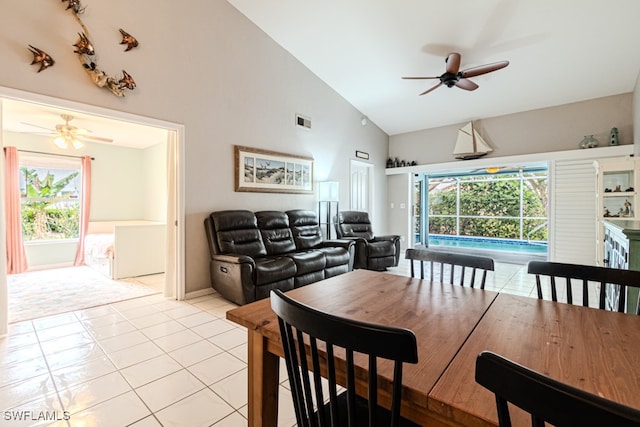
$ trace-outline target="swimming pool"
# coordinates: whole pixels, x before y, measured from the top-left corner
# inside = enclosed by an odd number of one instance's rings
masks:
[[[518,262],[525,262],[529,260],[543,260],[547,258],[548,248],[547,242],[530,242],[512,239],[504,239],[476,237],[438,235],[433,235],[429,234],[428,247],[439,247],[448,250],[471,253],[486,252],[487,255],[499,260]]]

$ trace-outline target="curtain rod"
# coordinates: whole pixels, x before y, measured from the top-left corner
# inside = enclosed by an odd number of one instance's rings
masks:
[[[83,156],[66,155],[62,154],[50,153],[35,151],[18,149],[17,151],[22,152],[48,155],[65,157],[78,158],[82,158]],[[91,160],[95,160],[95,158],[90,156]]]

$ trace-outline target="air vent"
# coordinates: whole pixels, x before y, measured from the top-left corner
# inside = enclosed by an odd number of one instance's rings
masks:
[[[311,119],[304,117],[300,115],[296,115],[296,124],[299,128],[300,127],[308,129],[311,129]]]

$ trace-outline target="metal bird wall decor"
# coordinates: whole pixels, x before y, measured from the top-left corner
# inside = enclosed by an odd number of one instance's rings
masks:
[[[83,14],[86,8],[82,5],[80,0],[61,0],[62,3],[67,3],[66,10],[70,10],[76,20],[81,27],[83,31],[78,33],[79,37],[78,41],[73,45],[75,48],[74,52],[78,57],[83,68],[87,73],[91,79],[98,87],[105,88],[112,92],[115,96],[124,97],[126,89],[132,90],[137,86],[132,76],[122,69],[123,76],[118,78],[110,76],[99,68],[97,64],[95,50],[90,40],[90,34],[87,28],[81,19],[79,15]],[[40,63],[39,72],[54,64],[54,60],[45,52],[39,49],[29,45],[30,50],[34,56],[32,64]],[[139,45],[138,40],[120,28],[120,32],[123,38],[121,44],[127,44],[126,52]]]

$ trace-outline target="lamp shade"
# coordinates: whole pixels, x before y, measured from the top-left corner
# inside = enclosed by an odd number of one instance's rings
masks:
[[[324,181],[318,183],[318,200],[320,201],[335,202],[339,201],[339,183],[336,181]]]

